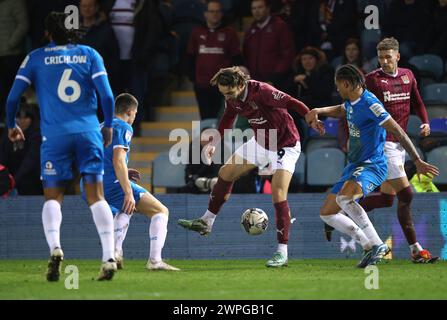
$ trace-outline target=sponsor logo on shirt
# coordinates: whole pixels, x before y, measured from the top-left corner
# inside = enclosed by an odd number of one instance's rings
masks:
[[[267,120],[262,117],[258,118],[250,119],[247,121],[251,124],[261,125],[267,122]]]
[[[360,131],[356,126],[355,124],[350,121],[348,121],[348,125],[350,137],[351,136],[356,138],[360,138]]]
[[[389,91],[385,91],[383,92],[384,98],[384,102],[397,101],[401,101],[410,99],[410,92],[403,93],[399,93],[393,94]]]
[[[220,47],[208,47],[204,45],[200,45],[199,48],[199,53],[202,54],[224,54],[224,49]]]
[[[206,40],[206,35],[203,34],[199,36],[201,39]]]
[[[377,118],[378,117],[383,113],[385,112],[385,110],[383,106],[380,104],[376,103],[372,105],[369,108],[374,114]]]
[[[382,82],[386,84],[388,84],[388,80],[381,79],[381,83]]]

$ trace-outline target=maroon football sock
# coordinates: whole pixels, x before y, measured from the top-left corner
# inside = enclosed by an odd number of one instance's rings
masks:
[[[290,211],[287,199],[285,201],[274,203],[275,211],[275,220],[277,231],[277,237],[278,243],[283,244],[287,244],[289,236],[289,230],[291,222],[290,221]]]
[[[412,189],[409,185],[408,187],[404,189],[397,193],[398,203],[398,207],[397,211],[398,219],[402,229],[407,241],[410,245],[417,242],[415,229],[412,218],[411,210],[410,206],[412,201],[413,195]]]
[[[380,194],[376,194],[370,195],[360,200],[359,203],[364,209],[367,213],[374,209],[378,208],[391,207],[393,204],[394,199],[394,195],[379,193]]]
[[[231,193],[233,182],[230,182],[226,181],[219,177],[210,195],[210,198],[208,208],[209,211],[217,215],[219,212],[222,206],[228,199]]]

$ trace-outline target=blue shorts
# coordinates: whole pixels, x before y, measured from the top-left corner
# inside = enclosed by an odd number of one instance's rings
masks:
[[[80,173],[85,174],[103,175],[103,145],[102,136],[99,131],[91,131],[82,133],[64,135],[44,138],[41,147],[41,179],[44,181],[63,181],[72,179],[72,165],[74,162]]]
[[[342,188],[345,182],[349,180],[353,180],[361,185],[363,193],[363,197],[375,190],[379,186],[386,180],[387,176],[387,162],[377,164],[375,163],[356,163],[348,164],[343,171],[342,176],[339,181],[333,187],[331,191],[332,193],[337,194]]]
[[[104,195],[106,200],[111,208],[114,215],[118,213],[113,210],[120,211],[123,206],[124,198],[124,193],[119,182],[117,181],[114,183],[108,183],[104,180]],[[131,181],[131,186],[136,205],[139,201],[144,194],[149,192],[147,190],[135,183]]]

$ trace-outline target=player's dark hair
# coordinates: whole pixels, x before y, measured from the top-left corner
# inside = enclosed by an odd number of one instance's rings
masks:
[[[115,113],[120,114],[126,113],[126,112],[130,110],[138,107],[138,100],[132,95],[128,93],[123,93],[119,95],[118,95],[115,100]]]
[[[77,35],[76,30],[72,29],[70,30],[65,27],[65,22],[68,17],[68,14],[61,12],[56,12],[52,11],[54,12],[49,13],[45,19],[44,23],[45,25],[45,29],[49,34],[56,45],[62,45],[70,43],[76,43],[78,39]]]
[[[362,71],[357,67],[353,65],[349,64],[347,64],[340,66],[336,71],[335,78],[336,82],[342,80],[347,81],[355,88],[360,87],[364,89],[366,88],[365,79]]]
[[[250,79],[250,76],[246,74],[238,67],[231,67],[227,68],[223,68],[218,71],[209,82],[213,86],[220,85],[222,86],[237,87],[243,84]]]
[[[394,50],[399,51],[399,44],[398,40],[393,37],[389,37],[391,38],[385,38],[380,41],[377,45],[376,47],[377,51],[384,50]]]

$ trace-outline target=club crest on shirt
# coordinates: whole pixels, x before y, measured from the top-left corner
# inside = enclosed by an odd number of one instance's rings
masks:
[[[225,41],[226,37],[225,33],[218,33],[217,37],[218,41]]]
[[[132,132],[128,130],[126,130],[125,136],[125,140],[128,142],[130,142],[132,137]]]
[[[409,79],[408,75],[404,75],[402,76],[401,77],[401,78],[404,84],[408,84],[410,83],[410,79]]]

